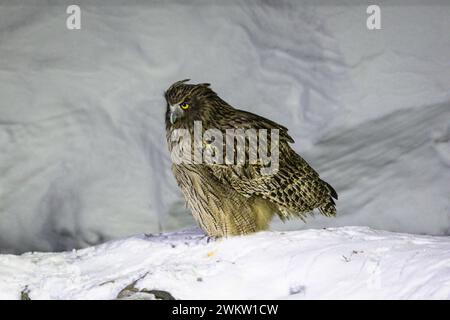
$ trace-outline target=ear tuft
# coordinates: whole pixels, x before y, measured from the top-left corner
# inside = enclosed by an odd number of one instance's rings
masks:
[[[190,81],[190,79],[186,79],[178,81],[174,84],[180,84]]]
[[[172,84],[169,89],[177,86],[186,82],[190,81],[190,79],[183,79],[185,80],[180,80]]]
[[[185,80],[180,80],[174,83],[166,90],[164,94],[167,100],[167,96],[170,91],[179,85],[184,83],[190,81],[190,79],[183,79]]]

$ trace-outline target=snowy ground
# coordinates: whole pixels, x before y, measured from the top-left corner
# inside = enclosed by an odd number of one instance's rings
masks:
[[[153,290],[162,290],[177,299],[408,299],[450,299],[450,239],[446,237],[419,236],[381,231],[360,227],[346,227],[329,229],[286,232],[264,232],[249,236],[209,242],[197,231],[189,231],[150,236],[138,236],[76,251],[60,253],[28,253],[20,256],[0,255],[0,299],[115,299],[119,294],[123,297],[139,299],[154,298],[153,294],[144,293]]]
[[[218,93],[233,105],[268,117],[288,127],[296,142],[294,146],[337,190],[340,196],[337,219],[310,218],[305,226],[298,221],[283,225],[274,221],[273,229],[292,229],[358,225],[393,231],[434,235],[450,235],[450,36],[450,6],[433,1],[430,5],[403,4],[400,0],[382,3],[382,30],[370,31],[365,28],[366,7],[350,0],[336,7],[333,1],[257,1],[183,1],[170,3],[134,1],[129,5],[116,1],[78,1],[82,10],[82,30],[70,31],[65,28],[66,6],[46,1],[6,1],[0,3],[0,252],[59,251],[85,247],[135,234],[173,230],[193,224],[170,172],[163,127],[164,100],[161,93],[175,80],[190,78],[197,82],[210,82]]]

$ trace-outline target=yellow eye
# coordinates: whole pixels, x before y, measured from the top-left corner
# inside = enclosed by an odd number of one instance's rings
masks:
[[[187,110],[189,108],[189,104],[185,103],[187,102],[182,102],[180,105],[180,106],[183,110]]]

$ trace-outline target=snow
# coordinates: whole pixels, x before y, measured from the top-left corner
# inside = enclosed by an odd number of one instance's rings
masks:
[[[20,256],[0,255],[0,299],[19,299],[24,291],[30,299],[115,299],[124,288],[134,288],[135,296],[127,296],[131,299],[153,299],[154,295],[146,293],[151,290],[161,290],[170,294],[176,299],[407,299],[450,299],[450,239],[446,237],[421,236],[374,230],[366,227],[345,227],[328,229],[285,232],[262,232],[249,236],[210,241],[198,230],[187,230],[175,233],[136,236],[85,249],[59,253],[28,253]]]
[[[66,6],[40,1],[0,2],[0,253],[21,253],[29,251],[65,251],[0,255],[0,299],[77,299],[154,298],[150,290],[163,290],[180,299],[450,299],[450,72],[449,5],[382,5],[382,30],[368,31],[365,27],[365,5],[313,5],[295,0],[275,2],[268,1],[212,2],[200,1],[163,3],[79,2],[82,9],[82,30],[69,32],[65,27]],[[297,144],[293,147],[339,191],[338,216],[332,219],[319,216],[284,224],[274,220],[270,231],[211,242],[197,229],[156,234],[195,225],[172,178],[165,144],[163,91],[174,81],[190,77],[195,82],[210,82],[219,95],[235,106],[266,116],[288,127]]]
[[[306,224],[293,221],[285,225],[278,223],[276,227],[290,230],[302,228],[356,225],[368,225],[374,228],[401,232],[450,235],[450,189],[449,185],[450,177],[448,158],[449,152],[450,104],[446,103],[424,108],[409,108],[408,113],[398,111],[381,118],[324,139],[315,146],[315,163],[322,175],[327,177],[328,181],[333,181],[341,199],[338,203],[338,217],[331,219],[318,216],[308,219]],[[332,163],[324,154],[332,154]]]
[[[337,190],[340,196],[337,219],[311,218],[305,226],[301,221],[273,222],[273,230],[331,227],[357,225],[392,231],[433,235],[450,235],[450,71],[449,5],[400,5],[382,4],[382,30],[370,31],[365,28],[365,7],[357,5],[314,5],[299,1],[257,1],[213,2],[199,1],[144,4],[138,0],[127,6],[121,1],[91,3],[78,0],[82,10],[82,30],[70,31],[65,28],[66,5],[37,0],[32,4],[26,1],[3,1],[0,6],[0,252],[61,251],[85,247],[145,232],[169,231],[194,225],[173,179],[165,143],[163,120],[164,104],[162,93],[173,81],[190,77],[195,82],[210,82],[218,94],[233,105],[268,117],[288,127],[296,142],[294,146]],[[111,242],[108,246],[125,246],[145,240]],[[51,256],[63,265],[71,254]]]

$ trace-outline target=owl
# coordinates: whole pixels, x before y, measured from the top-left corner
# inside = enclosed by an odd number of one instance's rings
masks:
[[[315,209],[325,216],[336,216],[335,200],[339,197],[332,186],[320,178],[318,173],[301,157],[289,145],[294,142],[288,133],[288,129],[264,117],[233,107],[218,96],[207,83],[191,84],[188,79],[173,83],[165,92],[166,108],[165,118],[167,143],[171,154],[182,151],[189,156],[182,161],[173,161],[172,170],[178,185],[195,220],[208,236],[216,238],[247,234],[268,229],[271,220],[276,214],[284,221],[293,218],[303,219]],[[278,149],[277,170],[268,173],[261,170],[268,165],[260,160],[250,161],[244,157],[244,161],[213,161],[205,162],[192,160],[195,155],[208,150],[211,155],[211,142],[203,138],[195,148],[196,135],[206,133],[210,128],[225,133],[232,129],[248,130],[252,129],[264,132],[274,131],[278,133],[275,140],[271,135],[266,142]],[[250,155],[249,139],[244,140],[244,155]],[[226,153],[215,145],[215,150],[222,154]],[[201,129],[196,133],[196,126]]]

